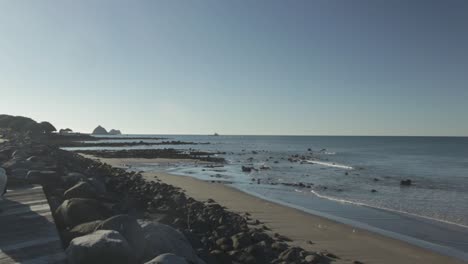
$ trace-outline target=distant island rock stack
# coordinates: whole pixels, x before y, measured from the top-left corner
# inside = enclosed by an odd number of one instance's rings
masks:
[[[99,126],[94,129],[92,133],[94,135],[108,135],[108,133],[106,129],[99,125]]]
[[[110,135],[121,135],[122,134],[120,130],[111,129],[108,133]]]
[[[94,135],[120,135],[122,134],[120,130],[112,129],[108,132],[104,127],[100,126],[99,126],[95,128],[92,133]]]

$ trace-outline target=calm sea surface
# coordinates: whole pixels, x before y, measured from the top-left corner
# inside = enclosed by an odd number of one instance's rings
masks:
[[[177,174],[195,177],[206,180],[222,180],[230,182],[235,187],[255,195],[356,226],[372,230],[401,239],[444,253],[467,259],[468,245],[468,138],[440,137],[357,137],[323,136],[201,136],[163,135],[173,140],[200,142],[210,142],[208,145],[157,146],[157,148],[167,147],[185,149],[191,148],[209,151],[227,153],[218,155],[227,159],[228,164],[222,168],[207,168],[184,164],[164,168],[150,164],[137,169],[148,170],[164,170]],[[267,167],[271,169],[260,170],[249,173],[242,172],[241,166]],[[287,159],[296,155],[304,158],[303,162],[291,162]],[[400,186],[400,180],[412,179],[412,186]],[[308,188],[287,185],[303,183],[312,187]]]

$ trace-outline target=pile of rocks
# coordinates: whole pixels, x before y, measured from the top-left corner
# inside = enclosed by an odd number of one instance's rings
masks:
[[[250,218],[228,211],[213,201],[201,202],[186,196],[179,188],[156,181],[147,181],[138,173],[125,171],[46,144],[27,142],[20,139],[14,139],[0,146],[0,166],[5,168],[9,176],[9,180],[15,184],[33,183],[43,185],[48,199],[70,263],[247,263],[328,263],[331,259],[324,254],[308,252],[300,248],[289,246],[285,237],[279,235],[271,236],[265,232],[265,226],[259,228],[250,226]]]

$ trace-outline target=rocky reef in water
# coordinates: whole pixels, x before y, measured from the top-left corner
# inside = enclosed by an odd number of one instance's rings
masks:
[[[199,151],[187,151],[169,148],[165,148],[163,149],[143,149],[121,150],[113,151],[115,150],[77,150],[76,152],[102,158],[132,158],[155,159],[159,158],[174,159],[190,159],[203,161],[217,163],[225,163],[225,159],[221,157],[216,157],[215,155],[220,153],[215,153]]]
[[[169,145],[191,145],[206,144],[210,144],[208,143],[198,143],[194,142],[176,141],[172,141],[150,142],[141,141],[135,142],[100,142],[99,140],[95,143],[88,143],[80,141],[70,141],[62,142],[61,146],[64,147],[123,147],[142,146],[146,146]],[[97,138],[102,140],[102,137]]]

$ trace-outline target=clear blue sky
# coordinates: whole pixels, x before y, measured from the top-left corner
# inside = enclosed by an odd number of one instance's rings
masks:
[[[59,128],[69,127],[78,131],[89,132],[98,124],[128,133],[178,133],[193,134],[218,132],[224,134],[382,135],[468,135],[468,1],[391,0],[347,1],[342,0],[290,1],[214,1],[94,1],[32,1],[0,0],[0,113],[29,116],[39,121],[49,120]]]

